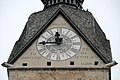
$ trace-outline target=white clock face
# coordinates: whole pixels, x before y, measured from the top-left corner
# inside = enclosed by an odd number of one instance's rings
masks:
[[[52,60],[60,60],[58,61],[62,60],[65,60],[70,58],[74,56],[79,52],[81,44],[79,36],[73,31],[69,29],[65,28],[51,28],[53,29],[46,30],[39,38],[37,42],[37,47],[38,51],[41,55],[47,59]],[[55,35],[57,31],[60,35],[59,37],[63,39],[62,40],[61,44],[57,45],[59,44],[55,44]],[[44,41],[45,44],[39,44]]]

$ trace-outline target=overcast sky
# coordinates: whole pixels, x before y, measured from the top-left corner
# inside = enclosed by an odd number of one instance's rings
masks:
[[[0,45],[1,43],[0,50],[0,64],[7,61],[7,60],[14,45],[14,44],[19,38],[27,21],[29,16],[34,12],[40,11],[43,9],[43,5],[40,0],[0,0]],[[111,43],[111,47],[112,51],[113,60],[116,60],[119,64],[120,62],[120,51],[119,53],[120,47],[120,0],[84,0],[83,8],[86,10],[87,9],[92,13],[95,18],[102,29],[105,33],[107,37],[107,39],[109,39]],[[120,80],[120,64],[116,65],[117,66],[112,67],[112,80]],[[0,80],[8,80],[7,71],[8,70],[0,65]]]

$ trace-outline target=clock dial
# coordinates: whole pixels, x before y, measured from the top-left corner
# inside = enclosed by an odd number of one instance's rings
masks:
[[[81,44],[80,43],[80,39],[78,35],[73,31],[69,29],[65,28],[51,28],[53,29],[46,30],[39,38],[37,42],[37,47],[38,51],[41,55],[47,59],[52,60],[65,60],[70,58],[74,56],[79,52]],[[60,40],[59,42],[61,43],[59,45],[57,40],[56,42],[56,39]],[[57,36],[57,39],[56,37],[56,33],[60,36]]]

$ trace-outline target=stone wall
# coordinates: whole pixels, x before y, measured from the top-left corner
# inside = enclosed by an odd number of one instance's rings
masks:
[[[74,69],[76,68],[72,69],[64,69],[66,68],[62,69],[49,69],[51,68],[47,69],[32,69],[34,68],[30,69],[26,69],[24,68],[22,69],[10,69],[9,72],[9,80],[109,80],[109,69],[76,69],[78,68]]]

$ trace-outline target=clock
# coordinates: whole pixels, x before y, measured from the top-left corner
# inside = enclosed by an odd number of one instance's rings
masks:
[[[41,55],[45,58],[49,60],[55,60],[59,61],[69,59],[76,55],[79,52],[81,45],[80,37],[73,31],[71,29],[65,28],[52,28],[47,30],[42,34],[41,34],[37,41],[37,49],[40,54]]]

